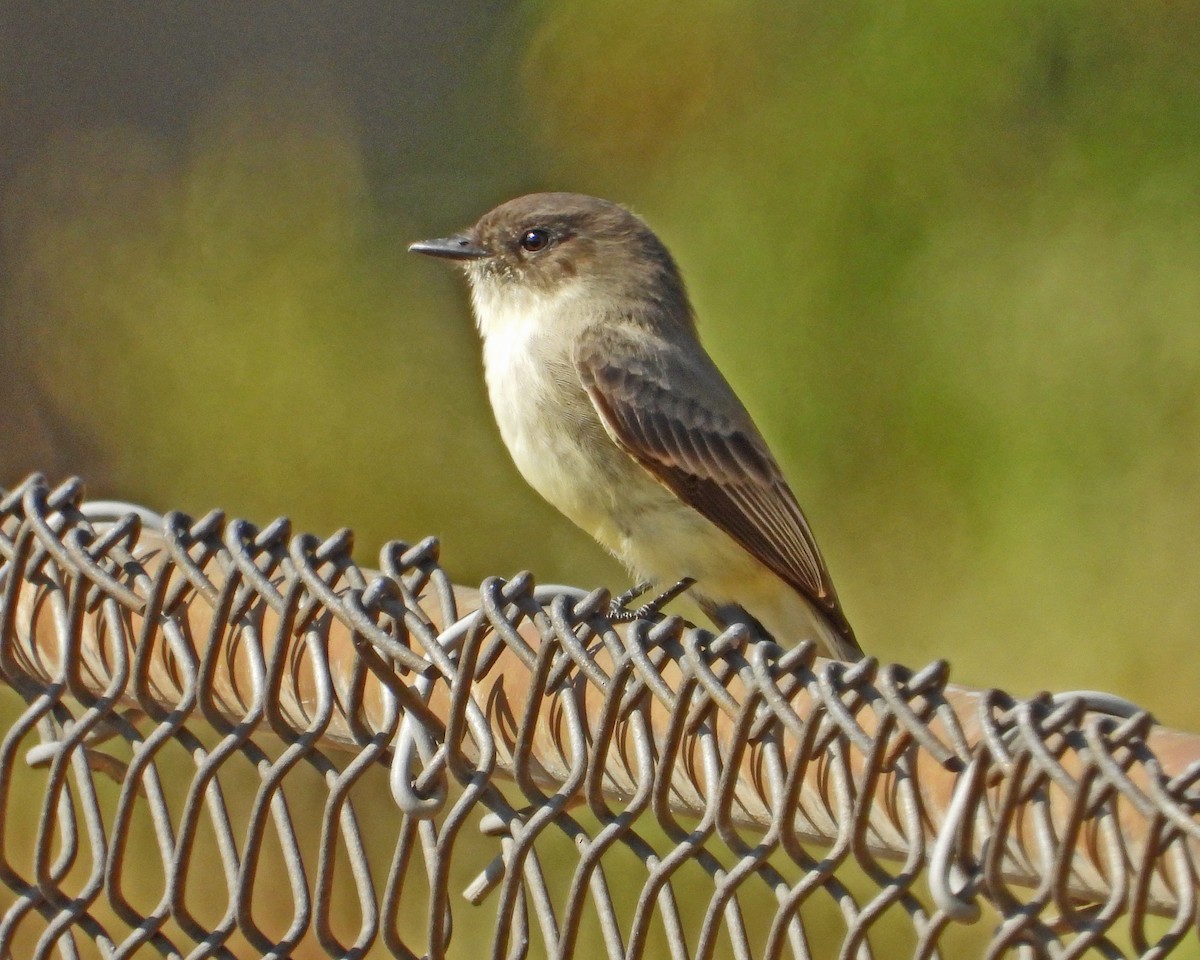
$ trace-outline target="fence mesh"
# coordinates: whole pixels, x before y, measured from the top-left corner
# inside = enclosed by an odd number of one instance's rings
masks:
[[[1195,955],[1200,738],[1157,726],[1148,714],[1085,695],[1024,699],[952,686],[941,661],[918,672],[868,659],[854,666],[816,658],[809,644],[787,651],[734,630],[715,636],[672,617],[617,626],[607,616],[609,595],[491,579],[474,592],[450,584],[433,541],[385,546],[377,572],[357,566],[348,532],[322,541],[277,522],[261,528],[214,513],[199,519],[86,502],[78,480],[54,488],[36,476],[0,498],[0,669],[10,692],[0,699],[6,730],[0,749],[0,957],[526,957],[1164,956],[1179,945]]]

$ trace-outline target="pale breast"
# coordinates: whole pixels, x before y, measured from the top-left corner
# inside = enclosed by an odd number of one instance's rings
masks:
[[[570,360],[545,334],[527,324],[507,327],[503,336],[484,336],[485,373],[489,396],[502,437],[521,475],[536,491],[561,512],[623,559],[633,520],[671,499],[666,490],[611,440],[580,383]]]

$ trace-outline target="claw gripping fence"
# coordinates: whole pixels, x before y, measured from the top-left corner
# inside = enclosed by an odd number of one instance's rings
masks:
[[[916,673],[868,659],[854,666],[815,658],[808,644],[786,651],[732,629],[717,637],[672,618],[613,626],[606,593],[537,588],[529,576],[487,580],[477,592],[454,587],[439,564],[436,541],[385,546],[377,573],[355,565],[348,532],[323,540],[271,526],[85,502],[77,480],[52,489],[36,476],[0,498],[0,669],[9,691],[0,697],[0,957],[763,957],[1156,956],[1195,952],[1200,737],[1160,728],[1141,710],[1115,716],[1104,699],[1083,695],[1027,699],[951,686],[940,661]]]

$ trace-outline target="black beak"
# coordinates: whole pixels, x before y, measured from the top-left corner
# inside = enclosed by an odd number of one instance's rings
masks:
[[[471,260],[484,258],[489,256],[488,252],[474,244],[468,237],[461,235],[450,236],[450,237],[413,242],[408,246],[409,251],[436,257],[458,260]]]

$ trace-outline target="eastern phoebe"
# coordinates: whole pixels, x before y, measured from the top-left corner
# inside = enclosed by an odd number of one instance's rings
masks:
[[[414,252],[461,261],[468,277],[483,352],[488,393],[504,441],[522,475],[536,491],[621,560],[635,575],[663,583],[694,577],[696,599],[719,627],[742,621],[787,645],[811,638],[830,656],[853,661],[862,656],[804,515],[749,414],[699,342],[694,317],[679,270],[665,246],[640,218],[612,202],[566,192],[523,196],[493,209],[463,234],[411,244]]]

